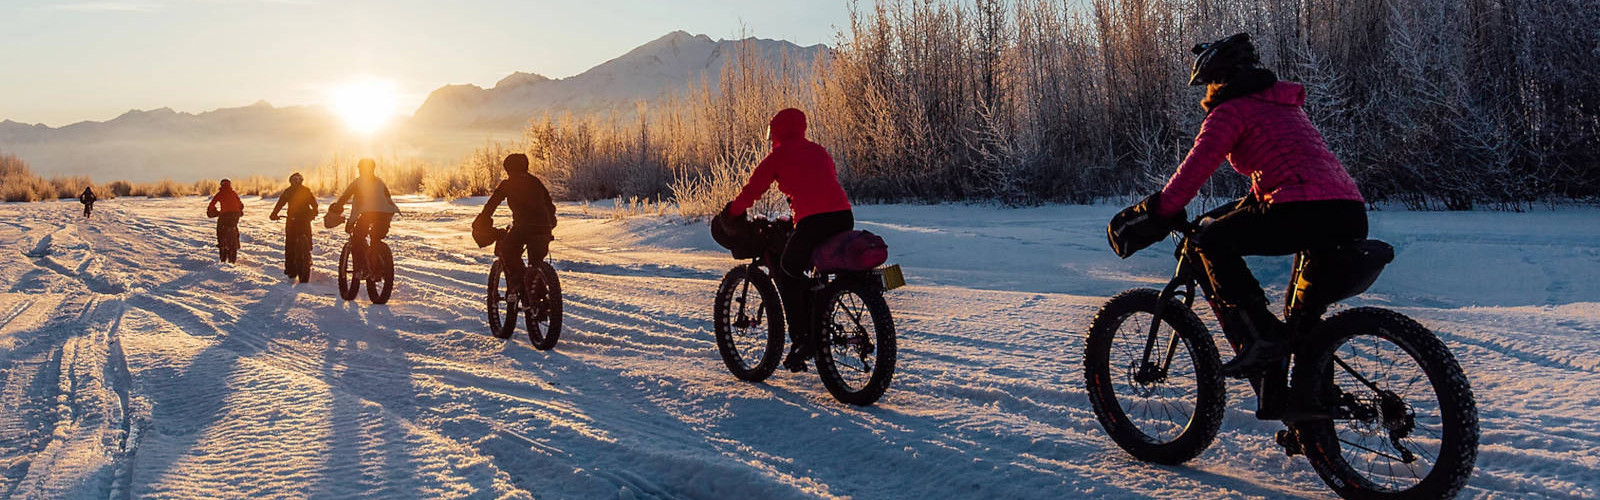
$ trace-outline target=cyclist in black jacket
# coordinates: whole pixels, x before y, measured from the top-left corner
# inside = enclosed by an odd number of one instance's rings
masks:
[[[524,154],[516,153],[507,156],[503,162],[503,167],[508,175],[495,189],[474,223],[474,227],[492,227],[492,216],[502,202],[508,203],[514,220],[506,235],[496,243],[495,252],[505,263],[508,280],[513,283],[523,283],[524,263],[520,256],[526,250],[530,262],[542,261],[548,254],[553,229],[556,225],[555,205],[544,183],[529,172],[529,158]]]
[[[280,212],[287,207],[288,220],[285,230],[285,275],[292,275],[293,271],[290,267],[292,244],[297,236],[311,234],[311,223],[318,214],[319,205],[313,192],[303,185],[303,176],[297,172],[289,176],[290,186],[281,193],[270,215],[270,219],[274,221],[280,220]]]

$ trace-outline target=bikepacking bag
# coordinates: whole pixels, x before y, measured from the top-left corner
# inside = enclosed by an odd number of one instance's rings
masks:
[[[1138,203],[1123,210],[1113,217],[1107,227],[1108,241],[1113,251],[1120,257],[1126,259],[1138,251],[1148,247],[1167,237],[1178,221],[1186,220],[1186,212],[1181,210],[1178,214],[1170,217],[1162,217],[1156,214],[1156,210],[1159,205],[1159,192],[1148,196]]]
[[[484,248],[500,240],[504,236],[505,230],[494,228],[492,218],[484,217],[479,217],[474,220],[471,227],[472,238],[479,248]]]
[[[746,220],[744,216],[730,216],[724,212],[711,219],[710,226],[713,239],[721,246],[731,251],[735,259],[751,259],[761,255],[765,243],[754,224]]]
[[[853,230],[840,233],[828,239],[814,250],[812,260],[814,266],[824,271],[870,271],[885,263],[888,257],[887,245],[881,237],[868,231],[860,230]]]
[[[1385,267],[1394,257],[1394,248],[1383,241],[1369,239],[1357,241],[1331,248],[1307,251],[1302,261],[1302,268],[1294,285],[1293,292],[1297,303],[1324,307],[1363,293],[1372,285]]]

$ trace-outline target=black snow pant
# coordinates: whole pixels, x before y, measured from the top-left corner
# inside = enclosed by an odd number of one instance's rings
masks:
[[[811,287],[814,281],[808,274],[812,266],[811,257],[816,247],[834,235],[853,229],[854,222],[852,210],[845,210],[810,215],[798,222],[780,258],[779,269],[774,273],[785,309],[788,328],[792,342],[797,346],[810,343],[810,320],[813,305]]]
[[[513,225],[502,239],[496,242],[495,252],[505,265],[506,273],[509,282],[520,284],[525,268],[522,256],[526,251],[528,263],[536,263],[542,261],[548,256],[549,245],[553,238],[549,228],[523,228]]]
[[[1225,307],[1264,307],[1268,302],[1260,284],[1251,273],[1243,259],[1244,255],[1290,255],[1305,250],[1330,246],[1368,237],[1368,224],[1364,202],[1347,200],[1292,202],[1268,204],[1247,197],[1231,210],[1216,218],[1199,233],[1194,244],[1216,299]]]
[[[239,212],[228,212],[220,214],[217,218],[216,235],[217,233],[220,260],[226,262],[235,262],[239,243],[238,223],[243,214]]]
[[[298,249],[294,248],[296,238],[303,235],[309,239],[312,233],[311,224],[314,217],[298,218],[289,218],[285,227],[285,271],[291,271],[290,264],[296,256],[292,253]],[[309,253],[310,249],[305,248],[298,250]]]
[[[351,237],[352,255],[356,257],[355,268],[365,272],[369,261],[367,250],[371,246],[376,246],[388,235],[394,213],[372,212],[359,214],[351,227]]]

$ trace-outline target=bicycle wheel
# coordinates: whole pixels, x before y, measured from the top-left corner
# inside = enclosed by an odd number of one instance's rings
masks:
[[[1160,292],[1150,289],[1131,289],[1114,296],[1100,309],[1090,326],[1084,354],[1086,387],[1097,418],[1115,443],[1141,461],[1173,465],[1189,461],[1211,445],[1223,421],[1226,394],[1215,344],[1198,317],[1180,302],[1169,299],[1164,306],[1158,340],[1146,366],[1144,353]]]
[[[518,312],[518,299],[519,293],[513,289],[509,279],[504,279],[504,266],[500,260],[496,259],[490,270],[487,286],[486,313],[487,324],[491,332],[495,337],[504,339],[510,337],[514,331]]]
[[[296,237],[296,241],[297,247],[296,252],[297,260],[293,268],[298,277],[299,283],[305,283],[309,281],[311,270],[311,259],[312,241],[309,235],[303,234]]]
[[[738,266],[726,273],[719,286],[714,300],[713,315],[714,334],[720,355],[730,372],[741,381],[761,382],[773,373],[781,359],[785,333],[782,304],[772,280],[761,268],[748,264]]]
[[[389,299],[393,290],[394,282],[394,265],[391,251],[386,243],[378,241],[369,248],[369,270],[366,282],[366,287],[369,300],[374,304],[385,304]]]
[[[1434,334],[1416,321],[1393,311],[1365,307],[1344,311],[1327,319],[1314,333],[1295,366],[1294,383],[1298,390],[1316,390],[1339,417],[1333,420],[1302,422],[1291,425],[1315,471],[1342,497],[1366,499],[1449,498],[1464,486],[1474,467],[1479,431],[1475,402],[1466,378],[1455,358]]]
[[[359,293],[360,283],[354,279],[355,272],[354,265],[354,261],[351,254],[351,245],[348,243],[342,247],[339,263],[337,284],[339,292],[341,298],[346,301],[355,300]]]
[[[230,263],[236,263],[239,246],[239,232],[237,226],[231,228],[227,231],[226,260]]]
[[[867,282],[853,282],[845,285],[836,285],[826,292],[817,312],[819,316],[816,352],[816,365],[824,385],[838,401],[863,407],[875,403],[887,389],[893,376],[897,354],[894,326],[890,311],[879,289]]]
[[[548,350],[554,347],[560,335],[563,304],[558,274],[548,262],[541,261],[528,266],[526,272],[531,273],[530,299],[524,310],[524,319],[532,346],[539,350]]]

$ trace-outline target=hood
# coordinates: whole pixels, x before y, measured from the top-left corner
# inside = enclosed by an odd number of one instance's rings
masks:
[[[769,140],[776,142],[781,142],[798,139],[804,139],[807,126],[806,116],[802,111],[792,108],[788,108],[777,113],[769,123]]]
[[[1276,104],[1298,106],[1303,106],[1306,100],[1305,89],[1302,84],[1288,81],[1279,81],[1271,87],[1255,94],[1250,97]]]

